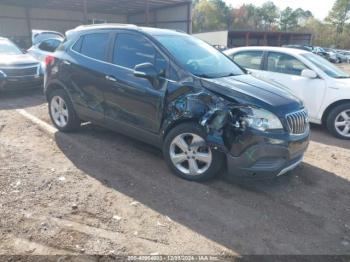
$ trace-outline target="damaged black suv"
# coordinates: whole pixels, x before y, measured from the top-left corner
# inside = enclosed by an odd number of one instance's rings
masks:
[[[46,58],[47,77],[44,90],[49,103],[49,112],[53,123],[60,131],[69,132],[77,129],[81,123],[89,121],[112,129],[163,149],[165,159],[176,175],[189,180],[198,181],[210,178],[226,170],[228,174],[247,177],[261,177],[282,175],[295,168],[302,160],[309,141],[309,128],[307,112],[300,101],[285,90],[253,77],[216,49],[197,39],[181,32],[151,28],[142,28],[131,25],[108,25],[83,26],[67,32],[65,41],[53,55]]]

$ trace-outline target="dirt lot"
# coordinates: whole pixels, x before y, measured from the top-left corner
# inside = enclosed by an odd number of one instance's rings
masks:
[[[50,133],[24,117],[22,109],[48,123],[47,105],[39,92],[0,95],[0,254],[46,255],[53,254],[100,254],[104,255],[193,254],[231,255],[240,254],[350,254],[350,142],[333,139],[322,127],[312,126],[312,140],[303,164],[291,174],[270,181],[230,182],[220,179],[205,183],[190,183],[177,178],[170,173],[157,149],[112,132],[90,125],[83,126],[79,133],[72,134]]]

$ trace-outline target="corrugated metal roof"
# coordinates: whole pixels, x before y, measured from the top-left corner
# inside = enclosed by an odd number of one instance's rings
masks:
[[[95,12],[111,14],[127,14],[138,13],[143,12],[146,8],[146,0],[87,0],[87,8],[88,12]],[[84,0],[0,0],[0,4],[12,5],[21,6],[43,8],[55,9],[72,10],[78,10],[80,11],[84,9]],[[161,8],[178,5],[191,2],[191,0],[148,0],[149,10]]]

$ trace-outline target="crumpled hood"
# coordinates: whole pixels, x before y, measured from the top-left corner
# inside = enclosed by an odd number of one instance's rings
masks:
[[[34,58],[28,54],[21,54],[19,55],[0,55],[0,67],[3,66],[7,66],[5,67],[12,66],[16,66],[23,65],[21,66],[36,64],[39,62]]]
[[[283,117],[289,113],[300,110],[303,106],[302,102],[297,98],[287,91],[281,88],[258,79],[251,75],[240,75],[230,77],[210,79],[202,79],[202,83],[205,88],[216,93],[232,99],[242,104],[253,105],[268,110],[281,117]]]

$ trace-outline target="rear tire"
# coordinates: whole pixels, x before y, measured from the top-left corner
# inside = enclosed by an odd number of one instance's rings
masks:
[[[329,131],[332,135],[336,137],[341,139],[350,140],[350,103],[344,103],[332,109],[328,115],[326,124]]]
[[[49,114],[52,121],[55,126],[59,131],[66,132],[72,132],[77,130],[81,126],[81,122],[79,118],[76,113],[71,100],[65,90],[61,89],[56,89],[49,93],[48,97],[49,105]]]
[[[163,146],[163,152],[165,160],[174,173],[181,178],[192,181],[206,181],[216,176],[222,170],[224,163],[224,155],[216,150],[212,150],[206,143],[205,139],[206,137],[206,133],[202,127],[195,123],[185,123],[179,125],[172,129],[166,137]]]

